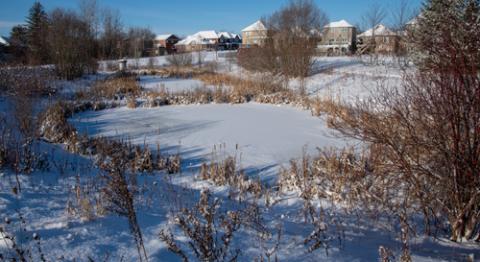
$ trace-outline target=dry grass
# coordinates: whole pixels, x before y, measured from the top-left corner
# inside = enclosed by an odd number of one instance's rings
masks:
[[[135,76],[126,74],[128,75],[121,75],[101,81],[97,81],[91,88],[87,90],[83,90],[76,93],[76,99],[81,100],[88,100],[93,101],[104,98],[107,99],[113,99],[120,100],[127,96],[138,96],[141,92],[141,88]]]
[[[264,188],[260,182],[249,179],[244,172],[244,171],[239,168],[239,163],[237,163],[237,156],[219,156],[218,152],[222,152],[222,147],[217,151],[216,146],[212,153],[211,162],[202,164],[199,177],[204,180],[212,181],[215,185],[222,186],[227,185],[238,191],[238,195],[241,197],[248,193],[254,194],[257,197],[261,196],[264,192]]]
[[[240,253],[240,249],[231,251],[230,248],[235,236],[235,232],[240,229],[242,222],[242,218],[239,211],[233,211],[223,212],[219,211],[221,203],[218,199],[212,199],[210,191],[202,191],[200,199],[197,205],[190,209],[184,209],[174,215],[174,223],[182,232],[188,241],[187,245],[175,240],[173,234],[168,230],[161,230],[159,237],[167,246],[169,250],[177,255],[185,261],[188,261],[187,253],[187,249],[191,250],[199,261],[236,261]]]
[[[127,98],[127,108],[134,109],[137,107],[137,103],[135,97],[130,96],[128,97]]]

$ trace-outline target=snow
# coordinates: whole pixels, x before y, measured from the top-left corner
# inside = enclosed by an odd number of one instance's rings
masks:
[[[195,45],[203,44],[207,44],[209,43],[208,40],[205,39],[199,36],[192,35],[194,36],[189,36],[182,40],[177,43],[176,45],[188,45],[197,44]]]
[[[381,24],[380,24],[373,28],[372,28],[357,36],[358,37],[372,37],[373,33],[376,36],[391,36],[396,35],[396,34],[385,26]]]
[[[266,31],[267,29],[265,25],[260,21],[256,21],[256,22],[249,26],[243,29],[242,32],[257,31]]]
[[[133,143],[156,148],[158,142],[163,152],[180,153],[183,161],[181,174],[169,175],[163,172],[137,175],[139,190],[135,205],[149,261],[180,261],[158,238],[159,230],[169,225],[170,211],[192,206],[198,199],[200,191],[208,187],[224,204],[224,208],[237,211],[241,205],[229,196],[230,188],[198,179],[198,166],[211,159],[214,145],[219,155],[236,154],[242,168],[251,176],[258,176],[267,183],[278,178],[278,169],[292,158],[300,158],[305,144],[308,153],[316,152],[316,147],[355,145],[359,142],[339,138],[326,124],[324,118],[313,117],[309,112],[294,107],[249,103],[239,105],[221,104],[174,106],[129,109],[125,107],[77,114],[69,120],[81,133],[129,140]],[[78,175],[83,185],[96,185],[100,171],[92,163],[92,159],[66,152],[63,145],[55,145],[39,142],[39,151],[48,152],[52,162],[49,170],[37,170],[28,175],[18,174],[23,187],[17,196],[11,192],[15,182],[15,172],[4,169],[0,170],[0,226],[19,238],[38,236],[41,240],[41,247],[48,261],[68,261],[90,258],[94,260],[137,261],[136,249],[128,227],[127,219],[110,214],[87,221],[66,212],[67,201],[75,201],[74,189]],[[323,201],[315,201],[315,207],[323,209],[327,215],[335,214],[336,223],[345,230],[341,244],[337,243],[335,234],[329,235],[332,245],[327,254],[322,248],[312,253],[307,253],[303,240],[312,233],[312,225],[303,221],[303,202],[296,192],[288,192],[273,196],[278,203],[268,207],[263,204],[264,199],[259,200],[263,223],[270,233],[275,234],[277,226],[282,226],[282,237],[276,255],[280,261],[378,261],[378,246],[390,248],[399,258],[401,243],[396,233],[388,230],[388,223],[340,210]],[[395,87],[402,82],[402,71],[391,58],[381,56],[378,63],[368,64],[368,58],[344,57],[317,57],[311,75],[306,80],[308,96],[335,97],[347,101],[366,98],[379,83]],[[438,238],[423,236],[420,231],[418,237],[412,237],[410,244],[413,261],[465,261],[468,256],[480,257],[478,242],[455,243],[448,241],[441,232]],[[273,248],[274,240],[261,242],[257,233],[249,228],[241,228],[232,240],[232,248],[240,248],[242,253],[238,261],[251,261]],[[140,83],[146,92],[164,88],[173,92],[193,89],[202,84],[199,80],[166,78],[155,76],[140,76]],[[206,62],[218,59],[220,72],[250,79],[254,77],[236,66],[228,70],[221,54],[206,51]],[[96,77],[90,76],[73,82],[67,81],[55,82],[63,90],[59,95],[69,95],[75,91],[89,86]],[[0,116],[13,115],[11,101],[0,96]],[[0,254],[13,243],[5,239],[5,234],[0,232]],[[128,60],[129,65],[147,65],[149,58]],[[34,241],[23,240],[22,247],[30,246],[36,256],[37,247]],[[18,214],[23,215],[27,225],[25,231],[19,228]],[[165,57],[154,57],[156,65],[166,63]],[[288,87],[297,89],[298,81],[292,80]],[[186,244],[188,240],[180,234],[175,238]],[[334,224],[327,222],[321,226],[329,230]]]
[[[80,133],[88,133],[89,135],[111,137],[117,139],[129,139],[132,143],[141,145],[146,144],[155,149],[158,142],[162,148],[168,148],[174,153],[179,151],[186,161],[191,161],[193,165],[201,159],[207,160],[214,146],[225,145],[227,154],[234,155],[242,155],[241,165],[253,172],[258,170],[260,174],[275,175],[279,166],[287,164],[292,158],[299,158],[302,154],[302,148],[308,144],[307,151],[314,154],[317,147],[345,146],[346,142],[335,137],[333,131],[327,128],[325,121],[319,118],[312,117],[309,112],[286,106],[279,106],[250,103],[249,104],[233,105],[224,104],[179,106],[172,106],[156,108],[140,108],[133,110],[121,108],[96,112],[89,112],[77,115],[71,121],[78,129]]]
[[[212,40],[213,39],[218,39],[219,37],[219,36],[216,31],[212,30],[207,30],[209,31],[202,31],[198,32],[193,35],[194,37],[198,37],[204,39]]]
[[[154,91],[158,92],[161,91],[165,91],[171,93],[181,92],[186,91],[192,91],[198,88],[205,88],[207,87],[202,81],[194,79],[186,79],[170,78],[166,78],[158,76],[140,76],[140,85],[148,91]]]
[[[171,37],[171,36],[175,36],[172,34],[163,34],[161,35],[157,35],[155,38],[155,40],[159,41],[161,40],[165,40]]]
[[[9,46],[9,43],[8,38],[1,36],[0,37],[0,44],[7,46]]]
[[[333,28],[350,27],[355,27],[349,23],[345,20],[341,20],[339,21],[332,22],[326,25],[325,28]]]

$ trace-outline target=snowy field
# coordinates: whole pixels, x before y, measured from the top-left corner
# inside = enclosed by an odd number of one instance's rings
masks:
[[[130,141],[135,144],[148,146],[156,149],[158,144],[165,153],[180,153],[182,160],[182,173],[171,175],[161,172],[138,175],[139,196],[136,203],[137,215],[150,261],[180,261],[158,238],[159,231],[169,225],[172,211],[195,205],[202,189],[209,188],[224,204],[223,208],[231,210],[246,207],[229,197],[231,189],[226,186],[216,186],[198,177],[198,168],[202,163],[214,160],[213,149],[219,157],[236,154],[240,166],[251,176],[259,176],[264,182],[273,183],[278,177],[278,170],[292,159],[301,157],[304,147],[307,153],[314,154],[318,148],[329,147],[360,146],[358,141],[346,140],[327,127],[325,119],[311,116],[310,112],[293,107],[248,103],[238,105],[222,104],[175,106],[129,109],[125,107],[77,114],[69,120],[80,132],[93,136],[102,136]],[[137,252],[126,219],[110,214],[87,220],[67,213],[68,202],[75,200],[75,187],[78,179],[84,184],[96,184],[100,171],[92,163],[90,158],[67,153],[62,145],[55,145],[39,142],[39,150],[49,154],[51,164],[48,170],[19,175],[23,190],[18,194],[13,194],[12,189],[16,184],[14,172],[0,169],[0,225],[10,230],[21,222],[17,218],[20,213],[27,222],[24,231],[16,227],[19,244],[37,249],[34,241],[25,240],[36,234],[40,234],[42,247],[49,261],[90,261],[137,261]],[[312,253],[308,252],[303,240],[313,232],[313,224],[304,222],[303,201],[294,191],[274,195],[275,205],[267,206],[263,197],[258,202],[264,225],[272,235],[272,239],[261,241],[257,233],[248,228],[242,228],[235,237],[233,247],[243,251],[238,261],[251,261],[274,248],[277,227],[283,228],[277,254],[279,261],[378,261],[378,247],[387,246],[399,257],[401,245],[397,231],[387,227],[392,221],[376,221],[346,211],[325,200],[314,202],[315,208],[325,210],[326,215],[335,218],[329,225],[328,254],[323,247]],[[402,82],[401,71],[392,60],[387,59],[379,65],[367,65],[360,58],[344,57],[316,58],[312,76],[307,79],[307,91],[310,96],[332,97],[348,101],[366,97],[379,85],[396,86]],[[470,254],[480,258],[480,249],[476,243],[453,243],[444,238],[435,239],[423,236],[419,231],[419,236],[411,239],[410,247],[414,261],[465,261]],[[206,86],[200,80],[163,78],[156,76],[140,76],[140,84],[146,92],[166,90],[172,93]],[[250,77],[237,66],[230,67],[223,56],[211,52],[206,54],[206,61],[219,61],[219,72],[241,77]],[[89,87],[96,78],[91,76],[74,82],[57,81],[62,88],[61,95],[69,96],[76,91]],[[11,106],[0,96],[0,116],[11,115]],[[129,59],[129,66],[148,65],[151,59]],[[166,64],[166,57],[158,57],[153,60],[156,66]],[[9,243],[0,233],[0,251]],[[187,239],[180,234],[177,239],[186,245]],[[296,89],[297,81],[293,80],[289,86]],[[14,220],[12,224],[5,225],[6,219]],[[109,74],[104,72],[100,78]]]
[[[315,153],[317,147],[343,147],[347,143],[343,139],[337,138],[332,130],[328,129],[324,120],[312,116],[309,112],[286,106],[279,106],[250,103],[249,104],[233,105],[224,104],[177,106],[172,106],[156,108],[141,108],[133,109],[121,108],[78,114],[71,121],[80,132],[95,136],[103,136],[118,139],[129,140],[133,143],[141,145],[145,144],[153,148],[158,144],[172,153],[180,152],[187,165],[195,167],[201,162],[210,160],[213,147],[225,147],[224,153],[241,156],[241,165],[253,173],[261,173],[261,175],[274,175],[278,171],[278,167],[288,163],[290,159],[302,157],[302,148],[306,145],[307,153]]]

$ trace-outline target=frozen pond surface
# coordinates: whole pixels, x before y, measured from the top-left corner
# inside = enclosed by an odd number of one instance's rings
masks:
[[[221,104],[205,105],[171,106],[156,108],[140,108],[134,109],[120,108],[80,114],[71,120],[81,133],[88,133],[95,136],[103,136],[119,139],[127,139],[136,144],[143,145],[144,143],[155,149],[158,143],[164,150],[168,150],[172,153],[180,152],[186,166],[194,167],[206,160],[211,160],[213,147],[222,148],[221,153],[235,154],[241,158],[241,166],[251,173],[274,174],[278,169],[279,165],[287,164],[291,159],[301,157],[304,145],[309,153],[315,153],[317,147],[344,146],[346,142],[342,139],[335,137],[332,130],[327,128],[324,120],[311,116],[310,112],[286,106],[279,106],[250,103],[238,105]]]
[[[165,78],[160,76],[140,76],[140,85],[148,91],[158,92],[159,91],[165,91],[174,93],[179,92],[188,91],[192,91],[198,88],[203,88],[207,86],[201,81],[196,79]]]

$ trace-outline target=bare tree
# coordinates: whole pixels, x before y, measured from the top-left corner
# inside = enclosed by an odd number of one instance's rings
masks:
[[[115,58],[119,58],[124,54],[122,53],[125,35],[119,12],[116,10],[106,8],[102,10],[102,15],[101,35],[99,39],[100,57],[110,59]]]
[[[406,24],[415,16],[415,12],[411,6],[411,4],[410,0],[400,0],[397,6],[392,9],[393,27],[397,33],[398,32],[405,31]]]
[[[369,41],[365,43],[374,55],[375,56],[371,56],[371,62],[377,62],[378,58],[376,55],[376,49],[377,45],[376,40],[376,28],[385,18],[387,14],[383,6],[376,2],[371,5],[368,11],[363,15],[362,19],[364,24],[366,28],[371,28],[372,32],[371,36],[367,36]]]
[[[305,94],[304,81],[308,74],[309,76],[318,41],[323,27],[328,21],[327,17],[323,11],[311,0],[291,0],[287,5],[267,18],[264,18],[268,31],[268,35],[267,39],[262,47],[252,51],[250,55],[246,59],[242,57],[241,62],[246,60],[255,61],[258,65],[249,66],[252,68],[264,68],[274,74],[281,74],[285,79],[285,84],[288,84],[289,79],[298,77],[302,83],[299,92]]]
[[[75,12],[61,9],[55,9],[50,16],[49,43],[52,55],[51,59],[56,66],[57,75],[67,79],[72,79],[80,76],[85,73],[90,73],[95,71],[97,66],[95,58],[94,42],[95,40],[88,24],[83,21]]]

